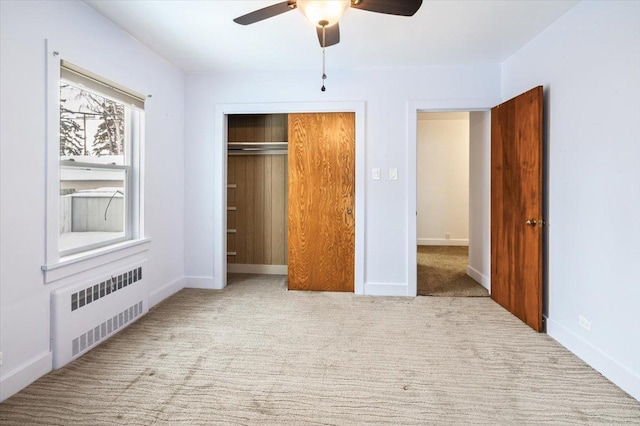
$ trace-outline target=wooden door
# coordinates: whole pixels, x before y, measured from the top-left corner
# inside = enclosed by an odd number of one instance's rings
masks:
[[[294,290],[339,291],[354,292],[355,213],[354,206],[355,174],[355,113],[350,113],[289,114],[288,197],[288,288]]]
[[[542,331],[542,228],[544,224],[542,216],[542,148],[543,88],[539,86],[492,109],[491,114],[491,298],[537,331]]]

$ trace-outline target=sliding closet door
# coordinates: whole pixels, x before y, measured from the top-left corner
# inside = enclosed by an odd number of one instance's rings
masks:
[[[354,292],[355,213],[354,208],[355,180],[355,113],[322,113],[318,114],[289,114],[288,207],[288,288],[294,290],[340,291]]]

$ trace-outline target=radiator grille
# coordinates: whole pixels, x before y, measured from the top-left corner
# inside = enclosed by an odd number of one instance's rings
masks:
[[[71,305],[71,312],[84,307],[119,290],[135,283],[142,279],[142,267],[138,267],[122,274],[112,276],[111,278],[83,289],[77,292],[72,293],[70,297]]]
[[[57,369],[80,356],[140,318],[148,311],[148,285],[142,271],[146,268],[146,260],[132,262],[113,263],[112,268],[102,268],[102,272],[62,285],[51,292],[51,345],[53,357],[53,368]]]
[[[76,356],[76,355],[107,337],[121,328],[129,322],[143,313],[143,301],[139,301],[139,302],[103,322],[102,324],[98,325],[72,340],[72,356]]]

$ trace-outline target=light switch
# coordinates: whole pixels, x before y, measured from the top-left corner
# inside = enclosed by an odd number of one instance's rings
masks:
[[[380,180],[381,177],[380,168],[373,168],[372,171],[372,176],[373,180]]]
[[[390,168],[389,171],[389,179],[392,180],[397,180],[398,178],[398,172],[397,168]]]

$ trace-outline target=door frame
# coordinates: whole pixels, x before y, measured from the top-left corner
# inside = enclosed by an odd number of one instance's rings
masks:
[[[365,236],[365,121],[365,102],[293,102],[289,103],[256,103],[234,104],[219,104],[215,105],[214,126],[214,156],[213,161],[214,169],[213,173],[214,177],[213,185],[215,189],[213,202],[214,220],[214,277],[213,288],[221,289],[227,286],[227,235],[226,231],[227,217],[226,205],[227,201],[227,123],[226,116],[230,114],[324,113],[339,112],[355,112],[355,225],[354,294],[364,294]]]
[[[406,243],[407,251],[407,296],[417,296],[417,255],[416,251],[417,241],[417,118],[419,112],[489,111],[493,107],[501,103],[501,98],[481,98],[483,99],[455,100],[434,100],[412,101],[408,102],[407,139],[407,186],[408,190],[407,205],[407,239]],[[486,249],[491,250],[490,244]]]

